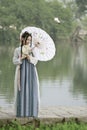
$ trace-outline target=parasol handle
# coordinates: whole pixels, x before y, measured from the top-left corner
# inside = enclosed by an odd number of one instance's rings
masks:
[[[35,47],[39,47],[37,46],[41,44],[39,43],[38,41],[36,45],[35,43],[35,45],[32,49],[31,47],[31,52]]]

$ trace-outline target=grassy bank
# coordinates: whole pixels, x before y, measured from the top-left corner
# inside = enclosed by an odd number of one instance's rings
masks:
[[[87,130],[87,123],[72,121],[65,122],[63,123],[49,124],[41,124],[43,123],[35,124],[27,124],[19,125],[21,124],[15,121],[14,121],[12,122],[11,122],[7,124],[0,127],[0,130]]]

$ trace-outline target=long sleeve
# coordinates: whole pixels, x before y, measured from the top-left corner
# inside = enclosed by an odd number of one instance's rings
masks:
[[[36,65],[38,61],[35,57],[31,56],[30,57],[30,63],[31,63],[35,65]]]
[[[19,65],[23,63],[22,62],[19,57],[19,49],[17,47],[14,52],[13,61],[13,62],[15,65]]]

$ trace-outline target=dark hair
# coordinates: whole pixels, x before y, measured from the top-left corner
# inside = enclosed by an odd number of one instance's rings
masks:
[[[26,31],[22,34],[21,39],[21,43],[22,45],[24,41],[26,43],[27,38],[30,36],[32,39],[32,35]]]
[[[30,35],[31,39],[32,37],[31,33],[29,33],[26,31],[22,34],[21,39],[21,57],[22,55],[22,47],[25,41],[25,44],[27,39]],[[32,41],[31,40],[31,44],[30,47],[32,45]]]

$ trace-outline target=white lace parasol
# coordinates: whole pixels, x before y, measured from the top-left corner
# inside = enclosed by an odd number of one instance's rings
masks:
[[[48,34],[48,33],[41,29],[36,27],[31,27],[29,26],[25,28],[21,31],[20,36],[20,38],[22,34],[26,31],[27,31],[27,32],[32,34],[32,47],[35,49],[32,49],[34,55],[38,60],[42,61],[46,61],[50,60],[54,57],[55,53],[55,45],[52,39]]]

